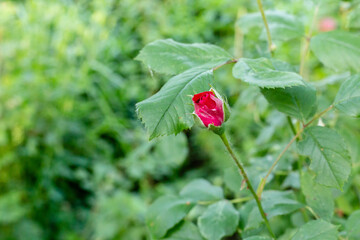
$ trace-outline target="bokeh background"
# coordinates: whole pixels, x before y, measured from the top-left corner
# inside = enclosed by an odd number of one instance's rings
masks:
[[[235,25],[236,19],[246,13],[257,11],[256,1],[240,0],[106,0],[21,0],[15,1],[0,1],[0,239],[22,240],[53,239],[79,240],[86,239],[114,239],[133,240],[148,239],[144,218],[148,206],[159,196],[166,193],[175,193],[193,178],[203,177],[230,190],[240,187],[230,161],[218,139],[206,131],[196,128],[181,134],[149,142],[147,134],[135,112],[135,104],[156,92],[169,77],[150,72],[147,67],[134,60],[140,49],[151,41],[167,38],[186,43],[205,42],[219,45],[235,56],[257,57],[266,55],[266,39],[259,39],[259,31],[244,37]],[[265,171],[291,136],[285,116],[273,110],[255,88],[249,87],[232,78],[230,65],[216,72],[217,86],[228,98],[233,110],[228,130],[239,155],[253,166],[247,171],[256,178]],[[307,77],[318,82],[318,90],[324,92],[319,101],[321,107],[332,101],[338,87],[337,81],[345,75],[324,78],[334,73],[324,69],[316,59],[309,56]],[[265,8],[282,10],[298,16],[308,29],[316,1],[282,0],[278,1],[264,1]],[[360,129],[357,121],[332,114],[326,123],[334,125],[336,120],[351,147],[352,161],[359,161],[359,136],[352,134]],[[349,28],[349,19],[356,19],[360,16],[342,11],[347,2],[328,0],[320,10],[319,17],[331,17],[337,22],[337,28]],[[351,180],[353,190],[340,193],[336,208],[344,215],[358,208],[360,176],[354,174]],[[291,151],[280,164],[274,177],[279,188],[298,187],[298,176],[291,176],[285,185],[281,185],[285,177],[290,174],[296,160]],[[298,66],[300,39],[279,43],[275,56]],[[355,31],[360,25],[353,21]]]

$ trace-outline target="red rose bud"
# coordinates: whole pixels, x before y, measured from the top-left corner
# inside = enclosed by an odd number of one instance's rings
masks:
[[[214,125],[215,126],[221,126],[224,121],[225,117],[224,110],[224,101],[216,96],[215,95],[211,88],[210,91],[199,93],[193,96],[192,100],[194,104],[195,111],[194,113],[201,121],[204,126],[208,128],[210,124]]]

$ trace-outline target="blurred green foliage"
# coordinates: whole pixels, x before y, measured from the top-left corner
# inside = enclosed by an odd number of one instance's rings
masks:
[[[0,231],[0,239],[72,239],[148,239],[145,223],[145,213],[148,206],[156,198],[165,193],[178,193],[182,187],[196,177],[204,177],[219,186],[226,186],[225,196],[231,197],[238,196],[237,175],[232,172],[231,164],[218,139],[208,132],[198,129],[150,142],[135,112],[135,103],[147,98],[159,89],[168,77],[151,73],[134,59],[144,45],[158,39],[171,38],[181,42],[208,42],[219,45],[235,55],[239,54],[238,37],[234,28],[237,17],[247,12],[257,12],[256,1],[206,0],[91,0],[24,0],[24,1],[0,1]],[[246,87],[231,77],[230,67],[216,72],[220,90],[228,96],[233,112],[228,129],[239,156],[250,166],[248,170],[253,182],[257,182],[291,135],[283,115],[270,108],[257,89]],[[359,148],[360,143],[358,122],[334,114],[324,121],[329,125],[337,123],[351,146],[351,155],[356,167],[346,190],[338,195],[336,206],[337,211],[347,215],[359,208]],[[313,1],[265,1],[264,8],[285,10],[300,17],[307,27],[315,7]],[[296,166],[295,160],[289,152],[277,168],[271,184],[281,189],[298,188],[299,177],[290,174]],[[351,19],[358,19],[359,13],[352,11],[339,13],[341,1],[327,0],[327,7],[320,10],[320,16],[334,15],[342,28],[359,27]],[[255,31],[243,41],[243,55],[247,57],[262,56],[266,50],[266,39],[259,40],[259,34]],[[298,52],[293,51],[301,45],[298,39],[277,45],[276,57],[294,64],[299,64]],[[312,80],[320,80],[334,73],[325,71],[314,58],[310,56],[308,69],[313,69]],[[321,98],[319,106],[332,100],[338,87],[336,80],[318,83],[330,84]],[[288,173],[291,177],[285,185],[281,185]]]

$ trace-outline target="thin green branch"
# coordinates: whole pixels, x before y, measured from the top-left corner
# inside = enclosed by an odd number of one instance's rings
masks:
[[[269,232],[273,238],[277,238],[276,237],[271,228],[267,218],[260,201],[253,188],[251,183],[250,182],[246,173],[245,170],[240,162],[237,158],[232,149],[229,143],[225,134],[224,132],[222,135],[219,135],[225,146],[227,150],[231,156],[235,163],[238,168],[239,168],[240,172],[246,183],[248,188],[253,196],[256,202],[260,213],[262,217]]]
[[[258,6],[264,23],[267,35],[268,42],[268,46],[270,54],[273,55],[273,50],[275,50],[275,47],[272,42],[270,31],[266,17],[261,0],[257,0]]]
[[[260,198],[262,193],[262,192],[266,183],[267,179],[277,164],[280,160],[281,158],[290,147],[292,144],[300,135],[304,130],[304,128],[300,130],[291,140],[279,155],[268,171],[266,175],[261,181],[258,187],[257,192],[257,194]]]
[[[315,25],[318,12],[319,8],[319,5],[317,5],[314,11],[314,13],[312,21],[308,34],[305,38],[305,42],[301,56],[300,63],[300,69],[299,73],[302,77],[304,73],[305,63],[309,50],[310,41],[311,39],[313,30]]]
[[[297,133],[290,141],[279,155],[268,171],[266,175],[261,181],[258,187],[257,192],[258,197],[261,197],[261,195],[265,186],[267,179],[277,164],[285,153],[290,147],[295,140],[300,137],[301,134],[305,129],[307,127],[317,119],[329,111],[333,108],[333,105],[330,105],[328,108],[321,112],[315,115],[309,122],[304,125],[302,129],[300,129]]]
[[[248,201],[253,199],[253,197],[245,197],[241,198],[238,198],[230,200],[231,203],[239,203]]]
[[[219,65],[214,67],[213,70],[214,71],[215,71],[225,65],[232,63],[235,63],[239,60],[235,59],[232,59],[228,61]]]
[[[311,207],[307,206],[304,208],[306,209],[316,218],[314,219],[319,219],[319,217],[314,211]]]
[[[308,126],[314,121],[319,118],[326,113],[331,110],[334,106],[335,105],[330,105],[328,108],[321,112],[317,114],[307,123],[302,127],[306,128]]]
[[[248,201],[253,199],[253,197],[244,197],[240,198],[237,198],[229,200],[232,203],[239,203]],[[202,205],[208,205],[218,202],[218,200],[213,200],[211,201],[198,201],[197,204]]]

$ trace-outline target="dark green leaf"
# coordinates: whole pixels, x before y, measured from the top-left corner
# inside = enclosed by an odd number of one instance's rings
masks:
[[[222,237],[232,235],[236,230],[238,224],[239,218],[238,213],[231,203],[225,200],[223,200],[209,206],[205,212],[199,217],[198,221],[198,225],[200,229],[201,234],[207,239],[212,240],[220,240]]]
[[[194,180],[187,185],[181,190],[180,195],[185,198],[193,200],[194,202],[201,201],[210,201],[219,200],[224,198],[222,188],[215,186],[214,186],[206,180],[202,179],[196,179],[198,180]]]
[[[347,32],[343,31],[332,31],[330,32],[322,33],[312,38],[310,46],[312,50],[320,61],[328,67],[338,71],[345,71],[347,70],[360,71],[360,36],[354,33]]]
[[[338,238],[337,239],[338,234],[337,227],[323,220],[319,219],[320,220],[316,220],[310,221],[301,227],[293,237],[292,240],[337,240]]]
[[[150,232],[153,237],[158,239],[164,236],[168,230],[174,226],[183,219],[193,206],[193,204],[189,200],[180,198],[175,196],[163,196],[156,200],[150,207],[147,213],[146,220],[147,227],[149,228]]]
[[[299,153],[301,154],[309,156],[311,160],[310,168],[316,173],[315,181],[320,184],[330,187],[341,189],[345,181],[347,180],[351,170],[350,159],[347,147],[341,136],[333,130],[325,127],[314,126],[306,129],[305,132],[305,139],[298,144]]]
[[[252,236],[250,237],[244,238],[244,240],[270,240],[273,239],[267,236]]]
[[[175,227],[175,229],[170,230],[170,231],[167,237],[161,240],[203,240],[203,239],[196,225],[188,221],[184,221],[184,222],[180,224],[181,225]]]
[[[360,74],[357,74],[352,76],[342,83],[334,102],[334,106],[341,111],[351,116],[356,117],[360,117]]]
[[[285,179],[281,185],[282,188],[290,188],[288,187],[295,189],[300,189],[300,177],[298,172],[296,171],[292,172],[290,172]]]
[[[148,131],[151,139],[163,135],[176,134],[183,130],[191,127],[194,121],[191,113],[195,110],[194,109],[190,95],[191,95],[208,90],[213,79],[213,71],[206,68],[195,68],[187,71],[172,78],[154,95],[136,105],[138,114]]]
[[[231,55],[221,48],[215,45],[199,43],[191,44],[186,44],[177,42],[171,39],[164,40],[157,40],[145,46],[140,52],[136,59],[141,61],[152,69],[160,73],[171,74],[178,74],[192,68],[205,65],[210,69],[231,59]]]
[[[264,58],[252,59],[240,58],[233,68],[233,76],[241,80],[250,84],[258,86],[264,88],[281,88],[300,85],[304,85],[304,83],[301,76],[293,72],[287,71],[283,71],[276,69],[276,65],[271,60]]]
[[[317,184],[314,180],[312,174],[308,171],[302,173],[301,180],[301,189],[306,198],[306,202],[323,220],[330,221],[333,215],[334,209],[334,202],[331,189],[322,185]]]
[[[316,110],[316,91],[314,87],[308,83],[304,82],[304,86],[296,86],[292,87],[280,88],[269,89],[263,88],[261,91],[270,104],[271,104],[279,111],[296,118],[304,122],[306,120],[314,114]]]

